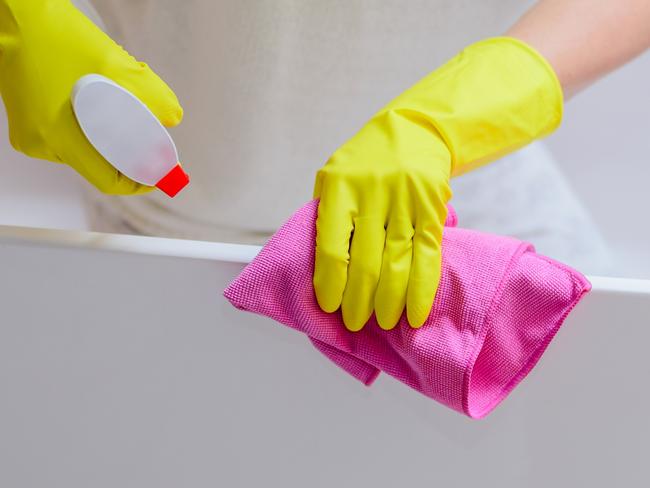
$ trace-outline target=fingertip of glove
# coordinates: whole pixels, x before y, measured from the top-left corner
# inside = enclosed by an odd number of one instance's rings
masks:
[[[330,295],[319,290],[319,288],[315,286],[315,293],[318,304],[322,311],[329,313],[334,313],[339,309],[340,305],[340,300],[337,300]]]
[[[418,317],[417,316],[414,318],[408,318],[409,326],[413,329],[420,329],[424,324],[426,320],[426,318],[422,319],[424,318]]]
[[[160,116],[160,120],[162,124],[166,127],[170,128],[178,126],[182,121],[184,117],[184,111],[181,105],[176,101],[175,103],[170,105],[167,109],[161,112]]]
[[[152,187],[144,185],[138,184],[138,187],[129,195],[141,195],[148,194],[154,191],[156,187]]]
[[[342,311],[343,319],[344,324],[347,330],[351,332],[358,332],[363,329],[367,321],[363,317],[362,315],[354,312],[346,312],[345,307]]]
[[[140,62],[137,69],[128,71],[123,83],[126,88],[129,89],[144,102],[164,126],[169,128],[177,126],[182,122],[184,115],[184,111],[176,94],[168,84],[154,71],[145,63]]]
[[[422,327],[426,321],[431,311],[435,297],[436,296],[426,299],[422,296],[410,301],[407,305],[407,320],[411,328],[418,329]]]
[[[355,294],[346,293],[341,306],[343,321],[347,329],[353,332],[361,330],[370,319],[373,313],[373,308],[371,303],[366,303],[361,296],[353,295]]]
[[[388,331],[393,330],[396,326],[398,322],[398,319],[397,321],[392,319],[381,319],[377,316],[377,322],[379,326],[382,330]]]
[[[387,331],[391,330],[395,328],[399,322],[401,316],[401,312],[400,314],[389,312],[379,310],[381,309],[376,309],[375,311],[377,322],[380,328]]]
[[[143,185],[132,180],[121,173],[116,171],[115,176],[111,181],[96,181],[91,183],[103,194],[117,196],[130,196],[141,195],[149,193],[156,188],[144,185]]]

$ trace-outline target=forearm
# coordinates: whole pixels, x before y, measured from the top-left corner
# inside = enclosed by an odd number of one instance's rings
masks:
[[[529,11],[508,31],[507,35],[520,39],[537,49],[553,66],[562,85],[567,99],[602,76],[615,69],[641,53],[650,46],[650,0],[541,0]]]

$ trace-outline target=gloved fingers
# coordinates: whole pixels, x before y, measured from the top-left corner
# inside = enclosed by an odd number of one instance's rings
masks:
[[[342,312],[344,324],[349,331],[360,331],[372,315],[375,299],[375,294],[381,271],[385,239],[384,220],[377,217],[359,217],[354,220],[354,229],[350,249],[350,258],[347,282],[342,301]]]
[[[350,239],[353,228],[352,211],[341,202],[350,201],[346,196],[348,190],[344,185],[334,184],[324,184],[318,210],[318,218],[316,224],[317,234],[316,238],[315,261],[313,284],[317,300],[322,310],[330,313],[335,311],[341,306],[343,294],[346,286],[348,273]]]
[[[433,220],[416,226],[415,234],[413,238],[413,260],[408,285],[406,306],[408,322],[414,328],[419,328],[424,324],[431,310],[439,283],[441,274],[441,248],[442,230],[444,222],[444,214],[441,221]]]
[[[138,97],[154,114],[165,127],[174,127],[180,124],[183,118],[183,110],[175,93],[146,63],[139,62],[129,55],[126,51],[122,51],[124,57],[114,73],[106,74],[110,79],[112,75],[118,77],[115,81]]]
[[[139,61],[98,28],[83,14],[77,9],[72,9],[72,15],[77,18],[76,28],[87,42],[85,49],[87,57],[98,66],[96,72],[107,77],[131,92],[147,105],[165,127],[174,127],[182,122],[183,110],[175,93],[146,63]],[[82,42],[70,36],[67,40],[71,42]],[[97,53],[101,53],[101,58],[97,59]],[[75,52],[74,48],[70,46],[70,51]]]
[[[381,328],[387,330],[393,329],[398,323],[406,305],[406,297],[412,262],[414,229],[410,219],[398,218],[392,218],[388,223],[386,234],[386,241],[383,255],[381,273],[375,296],[375,310],[378,323]]]
[[[60,161],[69,165],[99,190],[103,193],[117,195],[130,195],[146,193],[154,189],[138,183],[125,176],[117,170],[96,151],[79,128],[72,130],[65,131],[63,136],[66,140],[60,145],[63,149],[57,152],[57,157]]]

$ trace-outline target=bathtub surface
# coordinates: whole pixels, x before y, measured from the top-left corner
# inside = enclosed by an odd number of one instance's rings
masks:
[[[432,402],[383,374],[371,389],[360,385],[318,354],[304,337],[265,318],[237,311],[221,297],[224,287],[258,251],[255,247],[141,237],[0,227],[0,294],[4,316],[0,329],[0,486],[12,487],[255,487],[358,487],[431,486],[462,487],[641,486],[648,476],[647,441],[650,437],[647,346],[650,339],[650,281],[591,277],[595,290],[580,303],[533,372],[489,418],[475,422]]]

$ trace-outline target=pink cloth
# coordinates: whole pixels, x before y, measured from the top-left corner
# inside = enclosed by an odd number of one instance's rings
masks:
[[[345,330],[339,310],[331,315],[320,310],[315,297],[312,284],[317,201],[312,201],[295,213],[270,240],[260,253],[226,289],[224,295],[237,308],[264,315],[306,334],[320,352],[350,374],[368,386],[383,371],[438,402],[473,418],[481,418],[495,408],[535,365],[571,310],[590,288],[590,284],[582,274],[552,259],[536,254],[532,245],[512,238],[456,228],[453,210],[444,231],[442,279],[433,308],[425,325],[419,329],[409,328],[404,315],[395,330],[385,331],[379,328],[373,315],[362,331],[354,333]]]

